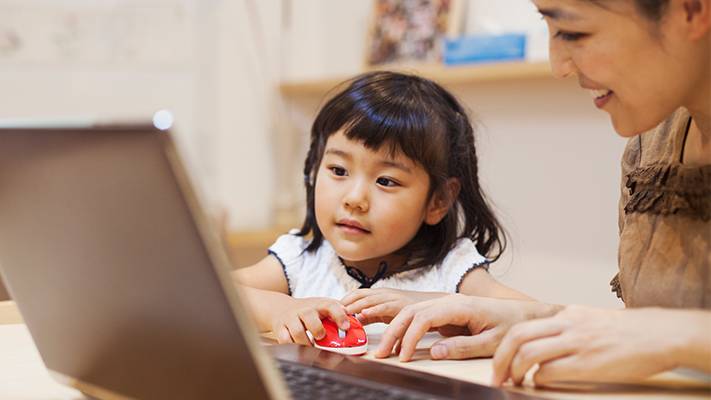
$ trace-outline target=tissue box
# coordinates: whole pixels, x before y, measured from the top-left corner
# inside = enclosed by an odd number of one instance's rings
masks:
[[[526,42],[526,34],[510,33],[509,34],[487,35],[481,34],[473,35],[452,39],[445,39],[443,60],[445,65],[454,65],[470,63],[502,61],[524,60],[525,56]]]

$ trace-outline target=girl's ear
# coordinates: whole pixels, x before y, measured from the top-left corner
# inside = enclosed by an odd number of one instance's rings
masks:
[[[449,178],[438,192],[433,194],[426,211],[424,222],[429,225],[435,225],[441,221],[445,217],[447,213],[454,204],[459,194],[461,187],[459,179],[455,178]]]

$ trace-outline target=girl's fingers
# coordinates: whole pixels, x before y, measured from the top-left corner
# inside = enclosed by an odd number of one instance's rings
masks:
[[[290,334],[289,331],[285,325],[280,325],[279,327],[274,330],[273,331],[276,337],[279,344],[293,343],[293,339],[292,339]]]
[[[348,330],[350,327],[350,323],[344,306],[334,301],[333,302],[329,302],[319,308],[318,311],[320,317],[330,317],[336,324],[339,328],[343,330]]]
[[[298,316],[306,328],[312,334],[315,339],[320,339],[324,337],[326,333],[318,313],[314,310],[310,310]]]
[[[492,386],[499,386],[509,378],[511,363],[514,357],[518,353],[520,346],[529,341],[549,336],[554,336],[560,334],[566,325],[554,317],[523,322],[513,326],[503,338],[494,355],[493,362],[493,369]]]
[[[296,316],[286,321],[286,326],[293,341],[295,343],[302,345],[310,346],[311,342],[306,334],[306,331],[300,319]]]
[[[576,347],[571,341],[565,338],[565,336],[560,335],[533,340],[523,344],[512,360],[510,368],[510,375],[512,380],[515,385],[522,385],[526,374],[531,368],[537,364],[542,364],[570,354],[574,352]]]

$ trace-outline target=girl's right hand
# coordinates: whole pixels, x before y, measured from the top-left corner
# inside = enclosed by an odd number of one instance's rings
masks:
[[[309,346],[313,345],[305,332],[309,331],[316,340],[323,338],[325,333],[321,319],[328,317],[335,321],[339,328],[345,330],[349,329],[350,325],[347,316],[345,307],[338,301],[328,298],[306,298],[302,299],[292,299],[288,307],[289,309],[275,316],[272,322],[272,331],[280,344],[287,343],[295,343]]]

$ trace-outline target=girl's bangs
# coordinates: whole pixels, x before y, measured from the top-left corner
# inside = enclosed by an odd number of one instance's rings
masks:
[[[361,142],[366,148],[377,151],[388,145],[389,156],[394,156],[400,152],[410,159],[423,166],[440,164],[437,159],[444,155],[443,151],[446,147],[442,145],[442,128],[438,126],[437,119],[433,118],[420,108],[409,107],[405,104],[396,105],[388,104],[381,107],[354,107],[350,116],[335,130],[341,130],[348,139]],[[441,151],[438,158],[438,149]]]

